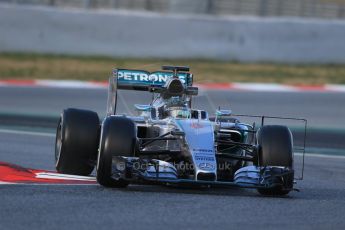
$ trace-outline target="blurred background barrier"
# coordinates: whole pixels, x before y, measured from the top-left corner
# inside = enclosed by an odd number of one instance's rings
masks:
[[[159,12],[182,13],[191,13],[217,15],[242,15],[265,16],[290,16],[305,17],[328,18],[345,18],[345,0],[0,0],[0,2],[23,4],[32,4],[47,5],[61,7],[101,8],[113,8],[120,9],[141,10]]]
[[[53,7],[34,7],[30,5],[0,4],[0,52],[28,52],[62,54],[91,55],[101,55],[117,57],[156,58],[195,58],[219,60],[230,60],[248,62],[312,63],[345,63],[345,21],[339,20],[328,20],[282,17],[269,17],[265,18],[241,16],[223,17],[215,17],[200,15],[161,14],[149,12],[127,11],[104,11],[65,9]],[[62,5],[66,4],[77,3],[81,6],[99,7],[106,2],[120,8],[126,2],[134,8],[141,2],[146,7],[148,2],[157,4],[161,1],[90,1],[83,0],[77,1],[22,1],[18,0],[10,2],[30,2],[40,4]],[[199,2],[198,7],[192,8],[199,12],[203,6],[211,3],[223,4],[236,1],[192,1],[173,0],[162,1],[161,10],[168,10],[162,6],[169,5],[169,9],[175,11],[190,9],[181,5]],[[226,7],[220,7],[215,12],[226,10]]]

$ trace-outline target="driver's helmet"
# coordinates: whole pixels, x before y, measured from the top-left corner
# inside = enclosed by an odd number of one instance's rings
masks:
[[[191,113],[190,109],[183,107],[170,107],[168,111],[169,116],[176,118],[189,118],[191,117]]]

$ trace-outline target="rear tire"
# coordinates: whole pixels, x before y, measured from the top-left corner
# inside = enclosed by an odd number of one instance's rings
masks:
[[[102,126],[99,151],[97,163],[97,180],[100,185],[107,187],[114,187],[118,188],[125,187],[130,183],[122,178],[116,179],[112,178],[112,169],[113,163],[120,163],[125,164],[125,162],[121,162],[117,161],[115,157],[130,157],[134,156],[135,149],[136,143],[136,127],[135,123],[131,120],[125,117],[114,117],[110,116],[105,119]]]
[[[99,140],[99,132],[100,122],[97,113],[91,111],[78,109],[71,109],[71,108],[63,111],[58,124],[56,137],[55,150],[55,154],[56,168],[59,173],[87,176],[93,171],[95,165]]]
[[[258,189],[258,192],[263,195],[286,195],[292,190],[293,186],[294,175],[293,168],[293,140],[292,135],[290,131],[286,126],[272,125],[268,125],[261,128],[258,133],[258,143],[259,147],[258,156],[258,165],[262,167],[269,166],[277,166],[289,168],[290,172],[287,176],[275,178],[276,182],[284,185],[268,189]]]

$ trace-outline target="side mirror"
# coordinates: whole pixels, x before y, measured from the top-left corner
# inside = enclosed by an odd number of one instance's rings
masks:
[[[134,104],[136,105],[134,105],[137,111],[144,112],[150,111],[151,107],[150,105]]]
[[[219,120],[219,118],[226,117],[227,117],[231,116],[232,112],[231,110],[217,110],[215,114],[216,114],[215,122],[218,122]],[[220,122],[222,122],[222,121],[220,118]]]
[[[230,110],[218,110],[217,109],[216,114],[217,117],[230,116],[232,115],[232,111]]]
[[[187,95],[196,96],[198,95],[198,87],[187,87],[186,92]]]

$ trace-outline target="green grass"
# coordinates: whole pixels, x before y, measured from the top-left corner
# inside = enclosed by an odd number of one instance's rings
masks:
[[[126,59],[103,57],[86,57],[57,55],[23,54],[0,53],[0,79],[66,79],[106,81],[110,75],[113,68],[126,68],[143,69],[151,71],[160,69],[162,65],[168,64],[177,65],[185,65],[190,66],[195,78],[196,82],[263,82],[293,84],[345,84],[345,65],[290,65],[265,63],[257,64],[250,63],[246,64],[231,62],[219,62],[207,60],[197,60],[131,59]]]

